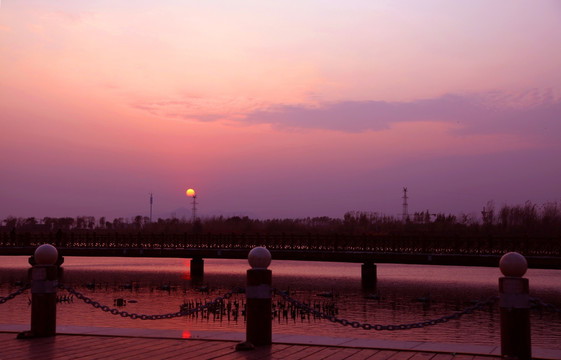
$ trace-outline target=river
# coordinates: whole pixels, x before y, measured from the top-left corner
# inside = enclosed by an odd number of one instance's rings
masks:
[[[348,321],[381,325],[416,323],[439,318],[467,308],[476,302],[498,294],[498,279],[501,275],[498,268],[386,264],[378,264],[378,281],[376,290],[362,290],[359,264],[291,261],[273,261],[269,267],[273,273],[273,287],[290,292],[290,296]],[[195,304],[211,301],[238,286],[245,286],[245,274],[249,266],[246,260],[205,259],[205,278],[196,281],[191,279],[189,272],[189,259],[65,257],[63,282],[103,305],[138,314],[162,314],[178,312],[182,304]],[[273,321],[273,333],[279,333],[437,342],[495,345],[500,344],[499,312],[497,303],[443,324],[408,330],[384,331],[357,329],[288,310],[287,305],[277,294],[272,300],[277,314]],[[61,301],[57,308],[57,324],[133,328],[177,329],[187,333],[191,330],[212,330],[245,332],[245,324],[241,310],[245,301],[245,294],[235,294],[229,300],[231,309],[239,305],[240,311],[235,314],[231,311],[221,316],[209,314],[162,320],[145,320],[125,318],[105,313],[73,297],[63,290],[59,290]],[[531,311],[532,346],[561,350],[561,315],[536,308]],[[525,276],[530,280],[530,295],[561,309],[561,270],[529,269]],[[27,257],[0,257],[0,297],[16,291],[20,285],[27,282]],[[0,322],[6,324],[28,324],[30,320],[29,292],[0,305]]]

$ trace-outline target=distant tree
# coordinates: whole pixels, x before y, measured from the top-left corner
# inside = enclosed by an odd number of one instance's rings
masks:
[[[536,227],[538,224],[538,216],[537,209],[536,205],[530,202],[531,201],[526,201],[523,208],[522,221],[524,226],[528,229]]]
[[[74,218],[69,217],[66,217],[62,218],[58,218],[57,222],[59,223],[57,225],[63,230],[68,230],[72,229],[75,223],[75,222]]]
[[[86,216],[85,219],[86,225],[88,229],[92,230],[95,226],[96,221],[95,217],[91,216]]]
[[[85,228],[86,221],[84,216],[79,216],[77,217],[76,218],[76,228],[81,229]]]
[[[487,226],[490,226],[494,224],[495,216],[494,212],[495,206],[493,201],[488,201],[486,207],[483,207],[483,209],[481,213],[482,215],[483,224]]]
[[[7,225],[5,226],[11,229],[16,228],[18,225],[18,220],[16,217],[10,216],[8,218],[4,219],[4,221],[3,222]]]
[[[196,219],[193,224],[192,231],[194,234],[198,234],[202,233],[203,229],[203,227],[202,223],[200,219]]]
[[[425,212],[424,218],[424,222],[425,224],[429,224],[431,221],[431,215],[428,209]]]
[[[133,223],[134,225],[137,230],[141,229],[143,225],[143,217],[140,215],[136,215],[133,221]]]
[[[476,221],[474,216],[470,214],[461,213],[461,224],[465,226],[471,226],[478,223]]]
[[[42,219],[43,225],[44,223],[48,230],[52,231],[56,223],[56,219],[54,218],[49,217],[45,217]]]
[[[37,225],[38,223],[37,219],[34,217],[30,217],[25,219],[22,225],[27,227],[32,226],[30,227]]]
[[[124,224],[125,224],[124,220],[121,216],[120,218],[115,218],[113,221],[113,228],[114,230],[118,230],[124,228]]]
[[[543,226],[547,229],[553,229],[556,227],[561,227],[561,210],[557,203],[558,202],[548,202],[542,206],[541,222]]]

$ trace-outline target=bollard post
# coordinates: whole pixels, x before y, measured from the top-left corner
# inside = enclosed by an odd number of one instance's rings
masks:
[[[204,276],[204,261],[205,260],[200,257],[193,257],[190,262],[190,268],[191,278],[197,280],[201,280]]]
[[[377,282],[377,265],[372,262],[364,262],[361,267],[361,275],[362,287],[366,289],[375,289]]]
[[[521,254],[514,252],[509,252],[500,259],[500,269],[504,277],[499,278],[499,294],[501,341],[501,354],[504,359],[516,359],[520,360],[531,359],[531,347],[530,318],[529,283],[528,279],[521,277],[526,273],[527,267],[527,260]]]
[[[238,345],[236,350],[244,350],[251,349],[255,346],[270,345],[272,341],[271,289],[272,277],[272,271],[267,269],[271,261],[271,254],[265,247],[256,247],[250,251],[248,258],[249,263],[252,268],[247,271],[246,302],[246,342]]]
[[[49,244],[45,244],[38,247],[29,261],[32,266],[30,270],[32,299],[31,300],[31,330],[19,334],[17,338],[47,337],[56,335],[56,294],[58,285],[59,269],[57,262],[62,263],[63,259],[59,259],[57,248]]]

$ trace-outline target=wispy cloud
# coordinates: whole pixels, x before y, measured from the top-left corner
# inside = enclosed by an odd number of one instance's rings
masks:
[[[205,122],[212,122],[225,119],[238,119],[244,114],[253,112],[254,110],[263,106],[258,100],[249,98],[213,98],[194,96],[171,100],[162,100],[150,102],[138,102],[131,104],[132,107],[149,113],[154,116],[165,118],[177,118],[181,119]]]
[[[151,102],[139,102],[131,105],[135,108],[163,118],[174,118],[205,122],[227,121],[245,125],[260,124],[268,124],[279,130],[327,130],[346,133],[374,132],[390,129],[394,124],[412,122],[434,122],[451,124],[450,133],[457,136],[500,134],[515,135],[529,140],[544,139],[549,143],[557,143],[561,132],[561,98],[556,98],[550,90],[530,90],[518,93],[493,92],[470,94],[449,94],[437,98],[417,100],[406,102],[370,101],[346,101],[315,104],[267,105],[257,99],[243,98],[221,98],[189,97],[179,100],[166,100]]]
[[[277,105],[250,113],[242,120],[248,123],[267,123],[281,129],[291,128],[320,129],[348,132],[378,131],[389,128],[392,124],[400,122],[417,122],[422,121],[451,123],[457,125],[456,130],[457,134],[500,133],[525,134],[546,131],[554,131],[558,134],[561,129],[561,99],[555,99],[550,91],[529,91],[524,93],[516,94],[493,93],[461,95],[447,95],[437,98],[406,102],[364,101],[348,101],[323,104],[313,107],[305,105]]]

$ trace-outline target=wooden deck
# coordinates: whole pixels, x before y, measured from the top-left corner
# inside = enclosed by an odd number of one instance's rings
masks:
[[[227,360],[246,359],[280,359],[293,360],[306,359],[310,360],[325,359],[333,360],[340,359],[405,360],[409,359],[442,360],[452,359],[457,360],[481,360],[500,359],[500,356],[492,356],[416,351],[375,349],[371,348],[330,346],[286,344],[275,344],[248,351],[235,351],[236,342],[232,341],[200,340],[196,339],[173,339],[88,335],[59,335],[55,337],[20,340],[16,338],[16,333],[0,333],[0,360],[89,359],[133,359],[137,360],[148,359],[221,359]]]

